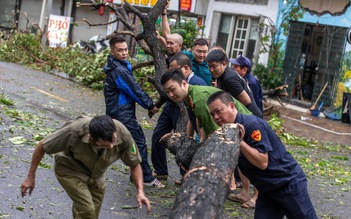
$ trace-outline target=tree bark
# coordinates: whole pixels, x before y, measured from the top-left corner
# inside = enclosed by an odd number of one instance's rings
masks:
[[[229,192],[229,187],[232,174],[237,164],[239,156],[239,145],[240,139],[239,135],[240,131],[238,126],[234,124],[226,124],[221,127],[213,134],[199,147],[192,160],[188,172],[184,175],[181,187],[175,201],[169,218],[200,218],[222,218],[222,211]],[[169,139],[167,143],[172,143]]]
[[[155,84],[153,84],[160,95],[160,97],[166,96],[161,85],[160,84],[160,80],[163,73],[167,71],[167,66],[164,54],[161,49],[157,36],[156,31],[156,21],[159,15],[160,15],[167,4],[167,0],[159,0],[151,10],[145,15],[138,10],[127,2],[126,1],[124,7],[132,12],[137,15],[142,23],[143,27],[143,33],[139,34],[142,39],[146,42],[154,59],[155,75],[155,81],[154,79]],[[161,98],[155,103],[156,107],[161,107],[164,102],[163,98]]]
[[[177,164],[182,164],[187,170],[189,167],[192,159],[197,150],[201,145],[197,143],[193,138],[189,139],[186,135],[186,131],[188,119],[186,111],[185,103],[181,102],[177,104],[180,109],[180,115],[177,124],[176,130],[174,130],[174,133],[170,133],[163,136],[160,141],[163,143],[164,147],[168,149],[171,153],[175,155],[175,159]]]
[[[165,148],[167,148],[171,153],[175,155],[175,159],[177,164],[180,165],[180,164],[187,169],[189,169],[192,159],[197,150],[201,145],[202,144],[197,143],[194,139],[191,139],[187,138],[185,133],[183,132],[177,132],[175,133],[170,133],[163,136],[160,141],[164,144]]]

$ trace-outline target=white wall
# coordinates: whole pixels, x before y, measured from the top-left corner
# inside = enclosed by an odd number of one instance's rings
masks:
[[[96,10],[92,11],[92,8],[87,6],[83,6],[85,7],[79,7],[76,12],[75,23],[79,26],[74,26],[73,28],[73,32],[72,41],[75,42],[78,40],[88,40],[92,37],[101,34],[104,38],[106,35],[107,27],[106,25],[102,26],[98,26],[90,27],[87,23],[83,21],[84,18],[88,20],[90,22],[95,24],[108,22],[109,15],[109,11],[105,8],[105,12],[103,16],[100,16]]]
[[[260,15],[266,16],[271,18],[274,23],[276,23],[277,16],[279,4],[279,1],[275,0],[269,0],[267,5],[257,5],[237,3],[221,2],[217,2],[213,0],[209,0],[208,9],[206,15],[204,35],[207,38],[212,41],[216,41],[219,26],[220,22],[220,18],[219,13],[222,13],[234,15],[239,15],[259,18]],[[265,64],[267,63],[268,59],[268,54],[261,54],[259,57],[259,62]]]
[[[108,10],[105,10],[105,14],[102,16],[99,15],[97,10],[92,10],[92,7],[86,6],[81,7],[77,8],[75,22],[78,26],[73,26],[72,39],[73,44],[78,40],[88,40],[95,35],[102,34],[105,38],[106,34],[107,26],[103,26],[89,27],[86,22],[82,21],[84,17],[92,23],[103,23],[108,22],[109,13]],[[29,25],[35,24],[39,24],[40,17],[43,0],[22,0],[20,20],[19,21],[19,30],[25,30],[27,21],[25,15],[24,17],[24,12],[26,12],[29,19]],[[52,7],[50,13],[54,15],[60,15],[61,0],[52,0]],[[64,16],[68,16],[68,7],[69,1],[67,0],[65,8]],[[48,15],[45,19],[45,27],[48,23]]]
[[[43,0],[23,0],[22,2],[19,23],[18,25],[19,29],[23,30],[27,27],[26,26],[27,21],[25,16],[24,13],[26,13],[29,20],[29,25],[35,24],[39,24],[42,1]]]

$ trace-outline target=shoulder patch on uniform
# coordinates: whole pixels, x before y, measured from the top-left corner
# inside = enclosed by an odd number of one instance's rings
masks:
[[[134,142],[130,150],[130,151],[133,155],[135,155],[137,150],[136,149]]]
[[[257,130],[253,131],[251,135],[252,139],[254,139],[256,141],[260,141],[261,139],[261,135],[260,130]]]

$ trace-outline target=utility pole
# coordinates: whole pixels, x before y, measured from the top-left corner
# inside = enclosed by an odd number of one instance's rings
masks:
[[[176,29],[179,29],[180,20],[180,16],[181,4],[181,0],[179,0],[178,3],[178,9],[177,16]]]
[[[42,43],[41,41],[42,48],[46,46],[47,36],[47,24],[46,26],[50,13],[51,13],[52,5],[52,0],[43,0],[42,5],[40,17],[39,24],[40,29],[43,31]]]

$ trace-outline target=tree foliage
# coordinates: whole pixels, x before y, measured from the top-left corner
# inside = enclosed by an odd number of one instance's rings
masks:
[[[183,22],[180,23],[178,28],[175,26],[171,26],[170,28],[172,33],[176,33],[180,34],[183,38],[184,42],[183,43],[183,47],[186,49],[190,49],[192,46],[194,41],[197,37],[197,34],[199,30],[199,28],[198,28],[195,20],[190,18],[185,18]]]
[[[92,54],[88,54],[84,52],[79,48],[72,46],[64,48],[49,48],[51,47],[42,48],[39,35],[37,35],[15,31],[11,37],[1,42],[0,49],[0,59],[1,61],[18,63],[32,68],[48,72],[56,71],[65,73],[80,83],[95,89],[102,89],[105,76],[103,72],[103,67],[106,61],[106,57],[109,51],[107,49],[102,53]]]

